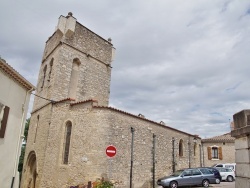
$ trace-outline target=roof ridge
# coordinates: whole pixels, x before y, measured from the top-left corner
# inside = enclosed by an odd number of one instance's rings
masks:
[[[191,134],[177,129],[166,125],[161,124],[163,123],[153,121],[153,120],[148,119],[143,116],[138,116],[133,114],[119,109],[109,106],[93,106],[93,108],[105,108],[117,111],[118,112],[120,112],[134,117],[139,118],[143,120],[148,121],[152,123],[154,123],[160,126],[171,129],[175,131],[176,131],[192,136],[197,138],[201,138],[197,135],[193,135]]]

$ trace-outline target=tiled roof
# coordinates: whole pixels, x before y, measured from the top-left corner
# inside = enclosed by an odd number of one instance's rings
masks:
[[[70,104],[71,106],[75,105],[89,102],[93,102],[92,104],[94,109],[95,108],[102,108],[107,109],[121,113],[131,116],[147,121],[152,123],[156,124],[165,128],[171,129],[178,132],[183,133],[197,138],[201,138],[197,135],[193,135],[179,130],[168,126],[164,125],[160,122],[159,123],[145,118],[144,116],[135,115],[118,109],[112,107],[106,106],[101,106],[93,105],[93,103],[94,103],[98,104],[98,100],[94,99],[89,99],[84,101],[80,101],[73,103]]]
[[[227,133],[222,135],[212,137],[210,138],[202,139],[202,142],[234,142],[235,140],[235,138],[231,136],[231,133]]]
[[[73,103],[70,104],[71,106],[84,103],[89,102],[94,102],[98,103],[98,101],[94,99],[87,99],[89,100],[80,101]]]
[[[94,109],[95,108],[100,108],[107,109],[121,113],[143,120],[153,123],[165,128],[169,129],[192,136],[196,138],[201,138],[197,135],[193,135],[186,132],[184,132],[180,130],[170,127],[166,125],[162,124],[162,122],[156,122],[148,119],[143,116],[137,115],[132,114],[115,108],[107,106],[97,106],[93,105],[93,103],[94,103],[98,104],[98,100],[94,99],[87,99],[89,100],[80,101],[72,103],[70,103],[70,106],[72,106],[80,104],[89,102],[93,102],[92,105]],[[54,101],[54,103],[58,103],[68,101],[74,101],[74,99],[68,98],[58,101]]]
[[[15,81],[24,87],[25,89],[30,90],[32,89],[35,90],[35,86],[34,86],[21,75],[4,60],[0,58],[0,70],[2,71],[9,76]]]
[[[192,137],[201,138],[197,135],[193,135],[179,130],[168,126],[167,125],[163,125],[163,124],[159,122],[159,123],[148,119],[143,116],[140,116],[129,113],[115,108],[106,106],[93,106],[93,108],[103,108],[108,109],[119,112],[120,113],[121,113],[131,116],[147,121],[158,125],[165,128],[173,130],[178,132],[183,133],[187,135],[194,136]]]
[[[75,101],[75,99],[69,98],[64,98],[66,99],[62,99],[58,101],[54,101],[54,103],[58,103],[66,101]]]

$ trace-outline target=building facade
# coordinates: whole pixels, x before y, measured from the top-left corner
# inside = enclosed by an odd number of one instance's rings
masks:
[[[65,188],[78,185],[85,185],[89,182],[93,182],[100,178],[111,180],[115,183],[116,187],[127,188],[132,183],[134,188],[153,187],[156,179],[168,174],[177,169],[188,167],[201,166],[201,139],[197,136],[167,126],[162,122],[158,123],[146,118],[142,114],[136,115],[108,106],[110,89],[111,73],[111,64],[113,60],[115,50],[110,39],[106,40],[82,25],[70,13],[65,17],[61,15],[55,33],[47,40],[41,65],[37,87],[35,100],[31,117],[24,163],[22,187],[39,188],[47,187],[56,188],[60,187]],[[111,158],[106,156],[106,148],[110,145],[115,146],[117,150],[115,156]]]
[[[231,136],[231,133],[228,133],[210,138],[202,139],[203,153],[204,153],[203,158],[204,163],[203,166],[212,166],[219,163],[235,163],[235,138]]]
[[[249,150],[250,146],[250,109],[246,109],[239,112],[238,112],[233,115],[234,125],[234,130],[231,131],[231,135],[235,138],[235,145],[236,159],[235,157],[236,165],[236,175],[235,188],[250,187],[250,154]]]
[[[18,164],[20,153],[25,122],[29,103],[31,93],[35,87],[30,83],[16,71],[4,60],[0,58],[0,168],[1,166],[0,175],[0,184],[1,188],[19,187],[19,181]]]

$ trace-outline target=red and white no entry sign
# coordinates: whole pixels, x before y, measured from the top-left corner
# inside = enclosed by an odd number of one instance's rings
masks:
[[[106,149],[106,155],[109,157],[114,157],[116,154],[116,147],[112,145],[109,145]]]

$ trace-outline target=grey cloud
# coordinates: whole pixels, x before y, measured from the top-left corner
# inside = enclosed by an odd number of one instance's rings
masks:
[[[71,1],[57,0],[52,2],[47,0],[34,2],[8,0],[1,3],[0,38],[0,55],[12,66],[35,85],[37,80],[43,50],[46,40],[54,31],[59,15],[66,15],[70,10],[78,21],[105,39],[111,37],[116,51],[116,58],[113,63],[111,87],[110,105],[135,114],[142,113],[148,118],[158,122],[162,120],[168,125],[184,131],[206,137],[222,134],[230,131],[228,120],[232,118],[233,114],[250,106],[250,102],[248,94],[250,86],[248,82],[250,65],[249,60],[249,11],[250,5],[249,1],[226,0],[218,1],[212,1],[208,0],[200,1],[191,0],[186,2],[179,0],[163,1],[151,0],[145,1],[141,0],[135,1],[105,1],[101,0],[91,1]]]

